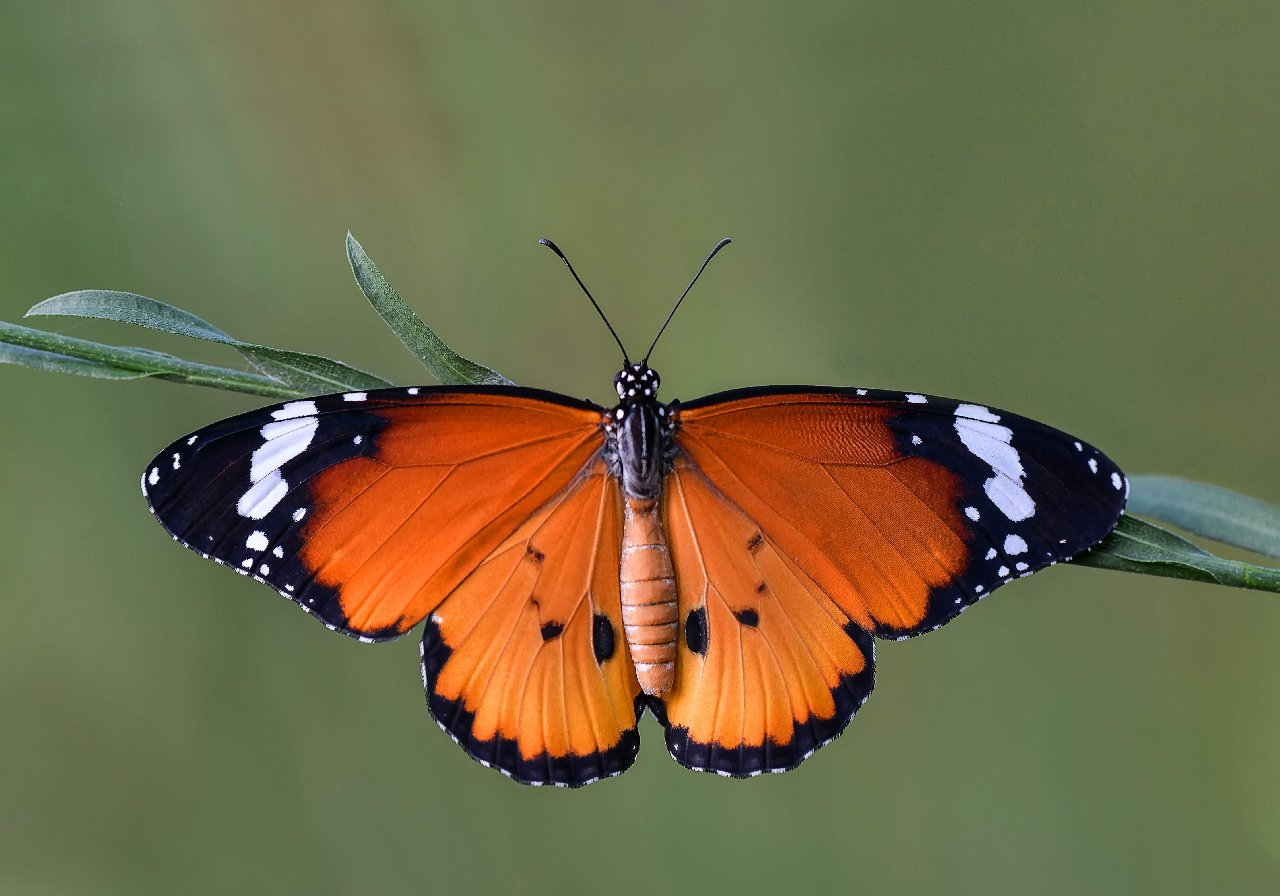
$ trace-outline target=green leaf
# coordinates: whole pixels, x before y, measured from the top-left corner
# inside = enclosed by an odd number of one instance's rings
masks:
[[[28,310],[27,316],[56,315],[111,320],[231,346],[261,371],[304,394],[313,394],[386,388],[393,383],[338,361],[312,354],[279,349],[238,340],[195,315],[166,303],[132,293],[107,290],[82,290],[64,294],[42,301]]]
[[[1280,559],[1280,507],[1224,488],[1175,476],[1144,475],[1132,477],[1129,507],[1132,511],[1163,520],[1195,534],[1271,557]]]
[[[346,239],[347,254],[357,284],[375,310],[403,343],[440,383],[447,385],[514,385],[512,381],[493,370],[463,357],[451,350],[401,298],[353,236],[348,232]]]
[[[62,354],[10,344],[0,343],[0,362],[39,370],[69,373],[105,379],[136,379],[150,375],[142,372],[126,370],[101,363],[88,361]]]
[[[1244,588],[1280,592],[1280,570],[1222,558],[1208,553],[1177,535],[1153,524],[1125,514],[1121,518],[1115,529],[1101,544],[1073,559],[1073,563],[1107,569],[1190,580]]]
[[[80,339],[0,321],[0,343],[4,361],[45,370],[116,379],[129,379],[148,376],[178,382],[277,398],[304,397],[307,393],[284,384],[271,377],[183,360],[170,355],[145,349],[121,347]]]

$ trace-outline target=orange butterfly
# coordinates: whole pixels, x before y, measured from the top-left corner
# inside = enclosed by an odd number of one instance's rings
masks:
[[[626,771],[638,753],[637,719],[648,707],[664,726],[669,753],[688,768],[738,777],[790,770],[841,732],[873,688],[874,637],[904,638],[937,628],[999,586],[1084,551],[1110,533],[1124,507],[1127,480],[1104,454],[1067,434],[1004,411],[919,394],[806,386],[745,388],[680,404],[658,402],[658,373],[623,353],[614,409],[540,390],[514,387],[403,387],[293,401],[223,420],[169,445],[143,473],[142,488],[157,519],[181,544],[270,586],[333,629],[371,642],[397,638],[425,620],[420,657],[429,711],[469,756],[523,783],[579,786]]]

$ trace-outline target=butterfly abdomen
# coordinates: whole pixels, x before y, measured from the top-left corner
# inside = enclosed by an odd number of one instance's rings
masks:
[[[621,598],[625,637],[641,688],[647,695],[660,696],[670,690],[673,682],[678,626],[677,600],[674,569],[660,519],[657,500],[627,496],[625,504],[620,570]]]

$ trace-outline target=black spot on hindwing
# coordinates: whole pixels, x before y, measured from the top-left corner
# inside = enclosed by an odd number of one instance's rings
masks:
[[[616,648],[614,627],[607,615],[596,613],[593,618],[592,637],[593,653],[598,664],[602,664],[613,657]]]
[[[549,641],[561,635],[563,631],[564,627],[562,623],[555,621],[548,621],[541,626],[540,631],[543,642]]]
[[[685,638],[688,648],[693,652],[701,656],[705,656],[708,644],[707,618],[705,607],[699,607],[689,612],[685,625]]]
[[[759,619],[758,612],[754,609],[749,608],[734,612],[735,618],[742,624],[751,627],[757,627],[759,624]]]

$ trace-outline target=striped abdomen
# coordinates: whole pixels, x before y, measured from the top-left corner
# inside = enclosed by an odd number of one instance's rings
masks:
[[[641,688],[647,695],[660,696],[670,690],[673,682],[678,620],[674,570],[659,515],[657,500],[629,497],[625,499],[620,572],[621,598],[625,637]]]

